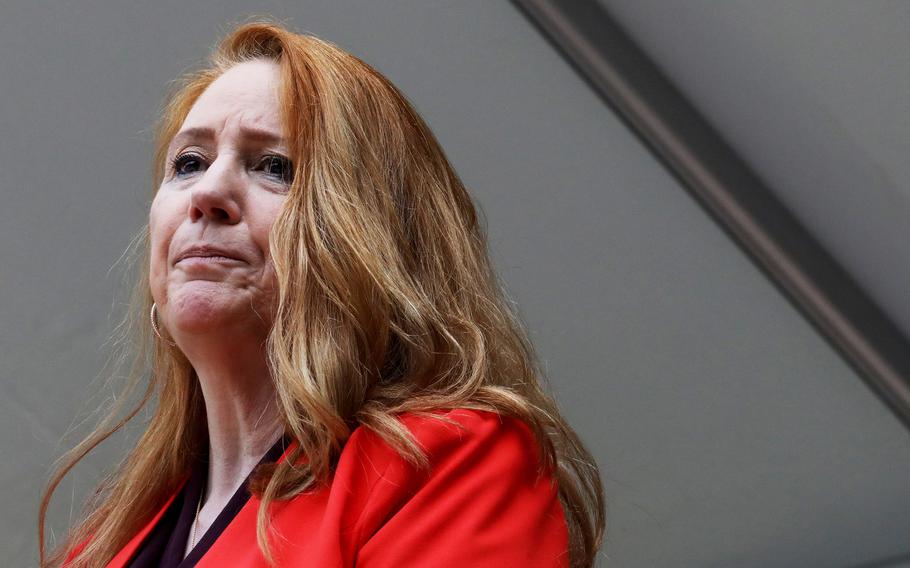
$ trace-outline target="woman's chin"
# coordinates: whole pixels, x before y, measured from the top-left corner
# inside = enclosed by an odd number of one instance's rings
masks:
[[[235,294],[229,294],[222,290],[216,289],[206,290],[201,287],[193,287],[198,289],[182,291],[170,297],[167,307],[167,321],[170,328],[175,332],[182,335],[191,335],[229,333],[241,323],[249,319],[250,305],[249,299],[242,298]]]

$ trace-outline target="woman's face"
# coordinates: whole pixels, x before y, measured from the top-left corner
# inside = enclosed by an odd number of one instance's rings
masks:
[[[279,117],[277,64],[264,59],[235,65],[213,82],[197,100],[169,146],[165,177],[150,207],[150,285],[162,322],[175,337],[221,332],[261,333],[270,329],[270,312],[275,295],[275,278],[269,254],[269,232],[285,201],[292,171]]]

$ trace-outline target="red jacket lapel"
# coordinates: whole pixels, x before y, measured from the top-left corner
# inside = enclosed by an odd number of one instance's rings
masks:
[[[175,490],[147,524],[128,542],[106,566],[106,568],[123,568],[128,565],[136,551],[164,514],[169,506],[180,492],[189,477],[187,477]]]

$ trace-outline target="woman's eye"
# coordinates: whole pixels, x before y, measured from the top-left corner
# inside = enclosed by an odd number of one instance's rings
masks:
[[[176,176],[183,176],[198,172],[202,165],[202,159],[198,155],[187,153],[176,157],[172,162],[173,169]]]
[[[275,155],[268,155],[260,162],[260,166],[265,173],[281,181],[286,184],[290,184],[293,176],[293,169],[290,160],[283,156]]]

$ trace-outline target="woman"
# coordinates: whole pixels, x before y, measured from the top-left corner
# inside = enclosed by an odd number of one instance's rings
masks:
[[[136,378],[143,376],[142,361],[149,360],[151,382],[139,405],[119,419],[117,412],[67,455],[43,497],[39,523],[42,566],[403,566],[591,566],[604,530],[603,494],[595,463],[541,386],[532,348],[494,275],[474,206],[429,129],[395,87],[365,63],[328,42],[260,21],[239,26],[223,40],[207,68],[188,76],[165,108],[157,132],[154,187],[147,237],[148,271],[137,284],[137,311],[147,315],[149,348],[137,350]],[[100,485],[86,513],[52,554],[44,553],[44,524],[48,503],[61,478],[90,450],[124,425],[154,396],[158,403],[142,437],[117,470]]]

